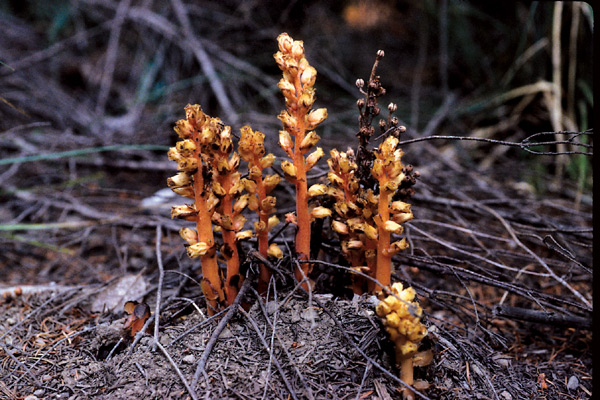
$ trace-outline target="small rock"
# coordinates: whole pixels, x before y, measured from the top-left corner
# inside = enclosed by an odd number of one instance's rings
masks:
[[[44,389],[39,389],[34,391],[34,395],[39,397],[44,395],[45,391]]]
[[[166,334],[162,334],[159,339],[160,343],[164,346],[166,346],[171,342],[171,338]]]
[[[14,318],[10,317],[6,319],[6,323],[9,325],[13,325],[17,322],[16,321]]]
[[[574,390],[578,388],[579,384],[578,378],[574,376],[571,376],[568,381],[567,385],[567,389],[570,390]]]
[[[219,339],[225,339],[233,337],[233,335],[230,329],[226,327],[226,329],[225,327],[219,336]]]
[[[501,392],[500,395],[504,400],[512,400],[513,397],[512,396],[509,392],[505,390],[506,391]]]
[[[278,302],[276,301],[269,301],[266,305],[266,310],[268,315],[272,315],[273,314],[277,311],[278,307]]]
[[[311,307],[312,308],[307,308],[302,314],[302,318],[307,321],[312,321],[318,318],[318,313]]]
[[[196,359],[194,355],[190,354],[182,358],[182,362],[189,364],[194,364]]]
[[[29,395],[24,398],[24,400],[39,400],[39,398],[32,394],[33,395]]]
[[[99,292],[92,301],[91,310],[93,312],[100,312],[107,311],[122,312],[125,302],[139,297],[145,293],[147,286],[146,280],[142,276],[134,275],[126,275],[108,286]]]

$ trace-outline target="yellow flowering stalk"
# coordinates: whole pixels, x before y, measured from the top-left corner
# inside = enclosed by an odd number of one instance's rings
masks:
[[[378,183],[379,193],[376,197],[377,201],[377,214],[373,219],[378,228],[377,258],[375,278],[382,286],[389,286],[391,281],[391,259],[398,251],[408,248],[408,243],[405,238],[399,241],[391,242],[392,234],[400,235],[403,231],[402,223],[414,218],[409,204],[399,201],[392,202],[392,197],[396,192],[405,177],[401,160],[403,153],[397,146],[399,141],[396,137],[390,136],[374,151],[375,158],[371,172]]]
[[[425,366],[432,360],[432,351],[418,352],[419,344],[427,334],[427,329],[420,321],[423,313],[421,307],[415,300],[415,290],[411,287],[404,288],[400,282],[395,282],[391,288],[392,294],[388,296],[377,305],[376,310],[377,315],[383,319],[385,328],[395,348],[396,361],[400,370],[400,378],[403,382],[416,388],[424,388],[428,386],[424,381],[414,381],[413,366]],[[401,393],[406,400],[415,398],[413,391],[407,387],[403,387]]]
[[[286,160],[282,162],[281,166],[287,179],[296,186],[296,220],[298,228],[295,242],[296,252],[299,259],[308,259],[310,255],[310,221],[311,217],[308,207],[307,173],[324,154],[322,149],[318,148],[305,159],[304,155],[314,147],[320,138],[314,130],[319,124],[327,118],[327,112],[325,108],[311,110],[315,100],[315,91],[314,86],[317,72],[315,68],[309,65],[304,53],[304,46],[302,41],[293,40],[287,33],[282,33],[277,38],[279,50],[274,56],[279,67],[283,72],[283,77],[278,84],[285,98],[286,110],[282,111],[278,117],[284,126],[279,136],[279,143],[292,161]],[[302,266],[302,271],[296,270],[296,277],[299,281],[310,273],[311,266],[304,262]],[[312,217],[320,217],[324,215],[318,211]],[[304,287],[309,288],[306,283]]]
[[[331,223],[332,229],[337,233],[341,240],[342,253],[353,269],[364,273],[368,273],[375,270],[377,239],[377,229],[373,221],[373,212],[366,198],[367,192],[360,187],[356,174],[358,168],[352,151],[342,152],[335,149],[330,151],[331,158],[327,160],[329,168],[328,179],[331,185],[317,184],[309,187],[309,196],[329,195],[334,201],[333,207],[334,217]],[[359,276],[353,276],[353,288],[355,293],[362,294],[365,289],[366,280]]]
[[[268,235],[271,230],[279,221],[277,217],[271,214],[275,211],[276,199],[268,194],[280,183],[280,177],[275,174],[263,176],[263,171],[267,168],[271,167],[275,159],[273,154],[266,154],[264,140],[265,136],[262,132],[253,130],[248,126],[243,126],[241,130],[241,137],[239,143],[239,153],[242,159],[248,163],[248,179],[243,180],[244,186],[249,195],[247,199],[248,209],[258,212],[258,220],[254,225],[255,231],[258,241],[258,251],[263,257],[272,256],[278,258],[282,257],[283,253],[275,243],[268,245]],[[267,267],[261,263],[258,284],[258,290],[261,294],[266,291],[271,274]]]

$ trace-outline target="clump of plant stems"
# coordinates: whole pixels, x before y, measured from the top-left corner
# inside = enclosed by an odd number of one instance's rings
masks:
[[[326,108],[314,109],[316,70],[306,60],[303,43],[284,33],[277,38],[279,51],[273,56],[284,75],[278,84],[285,99],[285,109],[278,116],[284,128],[279,131],[279,144],[289,158],[281,162],[284,177],[296,187],[296,213],[286,215],[286,220],[296,225],[295,256],[298,260],[308,261],[311,253],[311,222],[318,218],[328,218],[331,228],[340,238],[341,252],[354,270],[363,273],[353,281],[353,292],[360,294],[366,292],[377,293],[382,301],[376,309],[396,347],[397,358],[405,383],[412,384],[412,365],[418,344],[427,331],[420,321],[422,311],[414,299],[414,288],[403,288],[399,282],[391,286],[392,256],[408,247],[406,239],[397,237],[403,233],[403,224],[414,217],[409,202],[418,174],[411,166],[402,164],[403,151],[398,147],[400,134],[406,130],[393,115],[397,108],[392,102],[388,107],[388,118],[378,121],[380,145],[370,148],[370,141],[375,133],[374,120],[380,113],[377,99],[386,93],[375,70],[384,53],[379,51],[367,85],[361,78],[356,83],[364,98],[358,99],[359,118],[358,145],[356,150],[330,150],[328,184],[320,183],[308,188],[307,173],[325,153],[319,146],[314,149],[320,138],[314,130],[327,118]],[[279,220],[275,214],[276,198],[271,194],[280,181],[279,175],[264,172],[274,164],[275,155],[266,153],[263,133],[245,125],[241,130],[237,154],[234,150],[231,128],[218,119],[206,115],[199,105],[187,105],[185,119],[177,122],[175,128],[180,140],[169,152],[169,158],[177,162],[179,173],[168,180],[168,185],[177,193],[194,200],[192,204],[172,207],[172,217],[195,222],[196,229],[182,228],[180,233],[187,243],[187,254],[193,258],[199,258],[202,270],[201,286],[207,302],[209,313],[213,314],[234,301],[244,277],[240,273],[240,240],[256,237],[259,253],[264,257],[282,258],[283,253],[277,245],[269,242],[269,233]],[[312,267],[309,262],[303,262],[294,271],[295,276],[305,289],[312,290],[308,280]],[[260,265],[258,291],[265,293],[271,274],[266,265]],[[242,213],[246,207],[257,214],[254,230],[243,230],[246,220]],[[225,260],[226,272],[222,274],[218,264],[217,253]],[[239,168],[242,159],[247,165],[247,177],[242,178]],[[309,204],[309,198],[318,198],[325,206]],[[404,398],[411,398],[412,391],[404,390]],[[220,233],[221,239],[217,244],[214,233]]]

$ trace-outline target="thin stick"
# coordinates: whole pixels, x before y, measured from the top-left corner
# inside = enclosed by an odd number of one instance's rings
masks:
[[[38,379],[31,371],[28,367],[21,362],[4,344],[0,342],[0,346],[7,355],[11,358],[17,363],[18,367],[22,368],[25,372],[28,375],[32,378],[36,385],[41,386],[42,386],[42,384]]]
[[[121,0],[116,11],[116,15],[110,30],[109,42],[107,47],[105,63],[104,64],[101,84],[96,105],[96,113],[100,114],[104,113],[106,104],[112,84],[113,78],[118,52],[118,47],[121,34],[121,30],[128,10],[130,6],[131,0]]]
[[[156,230],[156,254],[157,262],[159,270],[159,281],[157,291],[157,295],[155,311],[154,337],[154,341],[152,349],[153,353],[156,351],[156,347],[159,343],[159,339],[158,335],[159,331],[160,311],[160,306],[162,295],[162,291],[164,279],[164,271],[161,252],[160,247],[162,236],[162,229],[161,225],[157,225]]]
[[[198,398],[196,393],[193,388],[189,384],[187,380],[184,376],[181,371],[178,367],[165,348],[159,342],[155,342],[155,343],[167,358],[168,360],[176,371],[177,374],[180,378],[193,400],[197,400]]]
[[[253,328],[257,334],[263,345],[269,354],[272,355],[272,352],[261,333],[259,328],[256,323],[246,312],[243,308],[239,307],[239,310],[242,315],[244,315],[251,324]],[[282,378],[285,385],[293,399],[298,399],[296,394],[291,385],[287,379],[283,370],[276,357],[272,357],[273,362],[278,370]],[[308,390],[307,393],[311,393]],[[308,387],[305,388],[308,389]]]
[[[185,39],[190,45],[194,54],[207,78],[217,100],[223,109],[225,115],[232,121],[234,126],[238,120],[238,115],[234,110],[222,82],[218,76],[211,60],[205,51],[203,46],[194,34],[190,22],[185,6],[181,0],[171,0],[174,9],[180,24],[182,27]]]
[[[494,210],[482,204],[474,204],[477,206],[487,211],[499,220],[506,229],[515,242],[515,243],[538,261],[544,268],[552,278],[571,291],[581,302],[587,306],[589,312],[592,310],[592,304],[578,291],[569,285],[565,280],[560,277],[536,254],[519,240],[509,223]]]
[[[192,384],[192,387],[196,387],[202,373],[208,382],[208,376],[205,371],[205,368],[207,361],[218,338],[228,323],[233,317],[237,311],[239,305],[250,287],[250,284],[252,280],[252,275],[245,280],[238,294],[226,314],[214,330],[197,365]]]

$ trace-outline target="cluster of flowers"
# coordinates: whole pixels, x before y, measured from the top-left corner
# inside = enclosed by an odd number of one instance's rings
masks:
[[[413,380],[413,366],[427,366],[431,361],[433,356],[431,350],[418,352],[419,344],[427,334],[427,329],[420,321],[423,313],[422,309],[415,299],[415,290],[411,287],[404,288],[400,282],[396,282],[391,287],[391,294],[379,303],[376,308],[377,315],[382,318],[390,339],[395,344],[396,360],[400,368],[400,378],[408,385],[413,385],[418,389],[424,389],[428,387],[427,382]],[[409,388],[403,388],[403,398],[412,400],[415,396]]]
[[[188,257],[200,258],[203,278],[201,285],[208,304],[210,314],[214,314],[224,303],[231,304],[236,296],[243,278],[239,272],[240,262],[237,241],[257,235],[264,256],[282,257],[282,253],[276,244],[268,245],[268,231],[279,222],[276,217],[271,217],[275,206],[275,198],[268,195],[279,182],[279,177],[271,175],[262,176],[263,169],[272,165],[274,158],[273,154],[264,155],[264,135],[246,126],[242,130],[239,153],[233,151],[231,128],[223,124],[220,119],[207,116],[198,105],[187,105],[186,110],[186,119],[176,122],[175,130],[181,139],[168,153],[169,159],[177,161],[179,173],[167,181],[169,187],[176,193],[194,200],[192,204],[172,207],[171,217],[196,222],[196,229],[183,227],[179,233],[186,240]],[[259,213],[259,220],[255,225],[255,231],[243,230],[246,220],[241,212],[247,207]],[[226,259],[227,273],[224,280],[221,276],[216,258],[217,251]],[[239,168],[241,157],[249,163],[249,179],[241,179]],[[224,242],[217,247],[214,236],[214,232],[221,232]],[[268,280],[268,275],[261,272],[261,278]]]
[[[391,287],[391,294],[385,298],[383,294],[391,284],[392,256],[408,247],[407,239],[397,237],[403,233],[403,224],[413,218],[409,201],[418,173],[409,165],[404,166],[398,136],[405,130],[392,115],[397,107],[390,103],[388,120],[378,123],[384,138],[381,144],[372,150],[366,148],[374,130],[370,123],[380,112],[376,99],[385,93],[375,73],[376,64],[384,55],[379,52],[365,92],[363,80],[357,80],[357,85],[366,98],[357,102],[360,113],[358,154],[351,151],[341,152],[335,149],[330,152],[328,182],[307,187],[307,172],[325,155],[321,147],[315,147],[320,139],[314,129],[328,117],[324,108],[314,110],[316,70],[305,58],[303,42],[294,40],[284,33],[277,38],[279,50],[274,57],[284,76],[278,84],[284,96],[286,108],[279,115],[283,128],[279,133],[279,143],[289,158],[281,162],[282,175],[296,187],[296,213],[287,215],[286,220],[297,225],[295,247],[298,260],[308,260],[310,253],[310,224],[316,218],[330,218],[332,230],[341,238],[341,250],[353,269],[363,273],[353,279],[355,293],[377,292],[381,301],[376,308],[396,349],[396,356],[404,382],[417,388],[425,386],[413,380],[413,365],[425,365],[431,360],[431,352],[418,352],[418,345],[428,332],[421,322],[422,308],[416,303],[414,289],[395,282]],[[198,105],[187,105],[185,119],[177,122],[175,128],[180,140],[168,153],[169,159],[177,162],[179,173],[168,179],[168,186],[178,194],[193,199],[193,204],[172,207],[172,217],[195,222],[196,229],[184,227],[180,233],[187,243],[187,252],[190,257],[200,259],[202,270],[202,288],[211,315],[234,301],[242,281],[238,241],[256,236],[259,252],[265,257],[281,258],[283,253],[277,245],[269,242],[269,233],[280,221],[275,215],[276,198],[270,194],[281,180],[278,175],[264,173],[274,164],[275,155],[266,153],[264,142],[265,135],[245,125],[241,130],[238,152],[234,151],[231,128],[218,119],[206,115]],[[294,275],[309,290],[307,278],[311,271],[310,263],[302,263]],[[258,215],[253,230],[244,230],[246,219],[241,213],[247,208]],[[259,277],[258,290],[264,293],[270,278],[269,270],[262,264]],[[223,256],[227,264],[226,275],[221,275],[216,254]],[[247,178],[242,178],[239,169],[242,159],[247,165]],[[308,198],[318,198],[320,206],[309,206]],[[405,387],[404,398],[411,398],[413,392]],[[217,244],[214,236],[219,231],[222,238]]]
[[[371,169],[371,173],[378,183],[378,193],[361,185],[357,176],[358,168],[352,151],[340,152],[335,149],[331,151],[331,157],[328,161],[329,169],[328,178],[330,185],[317,184],[310,187],[308,194],[312,197],[325,195],[334,198],[332,229],[340,236],[342,252],[354,269],[372,276],[383,286],[389,286],[391,277],[391,259],[398,252],[409,247],[406,238],[391,242],[392,234],[399,235],[403,233],[403,223],[413,218],[410,204],[394,199],[398,189],[406,177],[401,159],[403,152],[397,147],[398,141],[397,137],[389,136],[374,152],[375,157]],[[361,294],[367,285],[369,292],[377,290],[373,282],[356,277],[354,283],[354,291]]]

